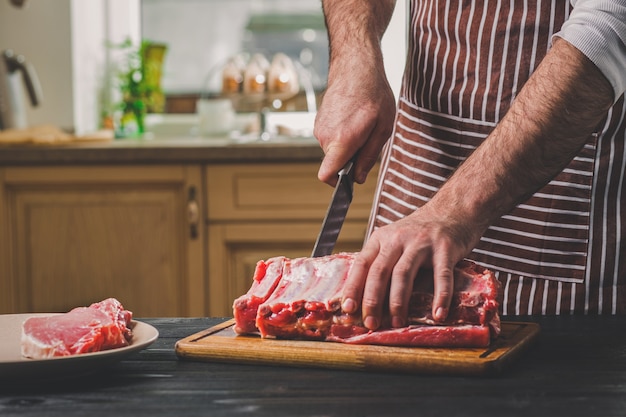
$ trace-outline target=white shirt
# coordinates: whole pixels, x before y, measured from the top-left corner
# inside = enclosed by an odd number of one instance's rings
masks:
[[[626,90],[626,0],[570,0],[573,8],[569,18],[563,25],[560,32],[554,35],[564,39],[577,48],[595,64],[605,76],[613,87],[615,102]]]

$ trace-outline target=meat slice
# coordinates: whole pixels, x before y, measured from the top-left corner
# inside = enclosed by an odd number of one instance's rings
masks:
[[[251,333],[257,330],[255,323],[258,307],[269,298],[282,276],[285,262],[287,258],[283,257],[276,257],[264,261],[262,260],[257,262],[252,285],[248,292],[235,300],[233,306],[233,310],[236,321],[235,331],[239,333]]]
[[[240,334],[258,332],[263,337],[320,340],[358,344],[374,344],[404,346],[443,346],[483,347],[489,345],[491,339],[500,333],[497,298],[498,284],[493,273],[469,261],[461,261],[455,269],[455,289],[449,315],[445,322],[435,322],[432,316],[433,286],[432,271],[424,270],[416,277],[410,303],[408,326],[400,329],[390,327],[388,317],[384,319],[380,330],[372,332],[363,326],[360,311],[355,314],[345,314],[339,306],[344,285],[355,258],[356,253],[341,253],[318,258],[283,259],[283,268],[279,277],[261,277],[277,283],[271,295],[259,304],[254,322],[250,310],[245,316],[235,314],[237,324],[235,330]],[[249,297],[250,292],[236,300],[235,305]],[[258,275],[267,275],[270,270],[255,272],[255,281]]]
[[[35,359],[39,359],[93,352],[128,346],[133,335],[129,327],[132,317],[132,312],[125,310],[120,302],[112,297],[87,307],[78,307],[64,314],[41,317],[31,317],[24,322],[22,328],[21,346],[22,356]]]
[[[132,317],[132,312],[125,309],[121,303],[116,298],[110,298],[91,304],[89,308],[101,311],[109,316],[112,321],[112,325],[102,327],[102,333],[104,340],[103,344],[105,348],[114,348],[128,345],[132,337],[132,333],[129,327]]]
[[[326,340],[351,344],[367,344],[414,347],[487,347],[490,343],[492,336],[489,326],[480,325],[410,325],[403,328],[396,328],[373,331],[360,332],[362,328],[357,329],[354,333],[346,332],[346,328],[333,326],[333,331],[327,336]]]

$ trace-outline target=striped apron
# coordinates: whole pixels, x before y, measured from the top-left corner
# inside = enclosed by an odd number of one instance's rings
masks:
[[[410,5],[409,46],[394,132],[384,152],[368,234],[415,211],[432,197],[460,163],[482,142],[504,115],[518,92],[549,49],[552,36],[569,16],[569,0],[496,0],[474,1],[411,0]],[[576,158],[550,183],[489,228],[469,258],[493,270],[501,283],[501,314],[626,314],[626,249],[621,237],[626,233],[626,202],[624,176],[626,162],[625,143],[624,103],[623,96],[611,109],[601,130],[591,136]]]

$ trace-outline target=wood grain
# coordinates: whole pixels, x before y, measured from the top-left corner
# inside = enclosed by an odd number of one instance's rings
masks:
[[[320,163],[294,164],[240,164],[218,165],[207,167],[206,179],[209,196],[218,194],[220,198],[208,198],[208,216],[211,222],[234,220],[317,220],[321,221],[325,214],[334,188],[323,183],[316,178]],[[368,221],[372,200],[375,190],[378,165],[370,172],[370,180],[362,185],[355,185],[354,197],[346,221]]]
[[[410,373],[466,375],[490,375],[500,373],[516,359],[535,339],[539,332],[539,327],[536,323],[518,322],[502,322],[502,334],[487,348],[416,348],[363,345],[354,345],[326,342],[264,339],[257,336],[237,336],[233,329],[233,319],[177,341],[175,349],[180,359],[205,361],[305,367]]]
[[[66,132],[54,125],[39,125],[21,129],[9,129],[0,131],[0,146],[7,145],[66,145],[72,143],[109,142],[114,139],[113,131],[105,130],[90,133],[86,135],[77,136]]]
[[[8,219],[0,233],[8,244],[0,249],[8,261],[7,274],[0,276],[0,290],[6,289],[10,302],[0,304],[0,312],[59,312],[114,296],[136,314],[144,317],[205,315],[203,248],[204,228],[199,228],[199,238],[190,239],[186,208],[189,188],[202,189],[201,167],[174,166],[40,167],[11,167],[1,170],[0,182],[3,219]]]

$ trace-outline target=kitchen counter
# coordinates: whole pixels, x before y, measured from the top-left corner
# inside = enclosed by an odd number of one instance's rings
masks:
[[[412,375],[212,363],[179,360],[173,351],[176,341],[223,321],[219,318],[165,319],[145,319],[159,330],[160,338],[148,348],[129,357],[105,372],[79,380],[48,384],[33,383],[0,387],[0,416],[222,416],[241,415],[264,416],[497,416],[569,416],[625,416],[626,410],[626,317],[564,316],[532,319],[540,323],[542,330],[536,343],[510,368],[500,375],[490,378]]]
[[[323,153],[315,138],[278,138],[267,141],[254,140],[240,141],[223,138],[184,138],[134,140],[128,139],[82,144],[10,146],[0,147],[0,166],[28,165],[91,164],[130,163],[134,164],[203,163],[254,162],[292,162],[321,161]]]

